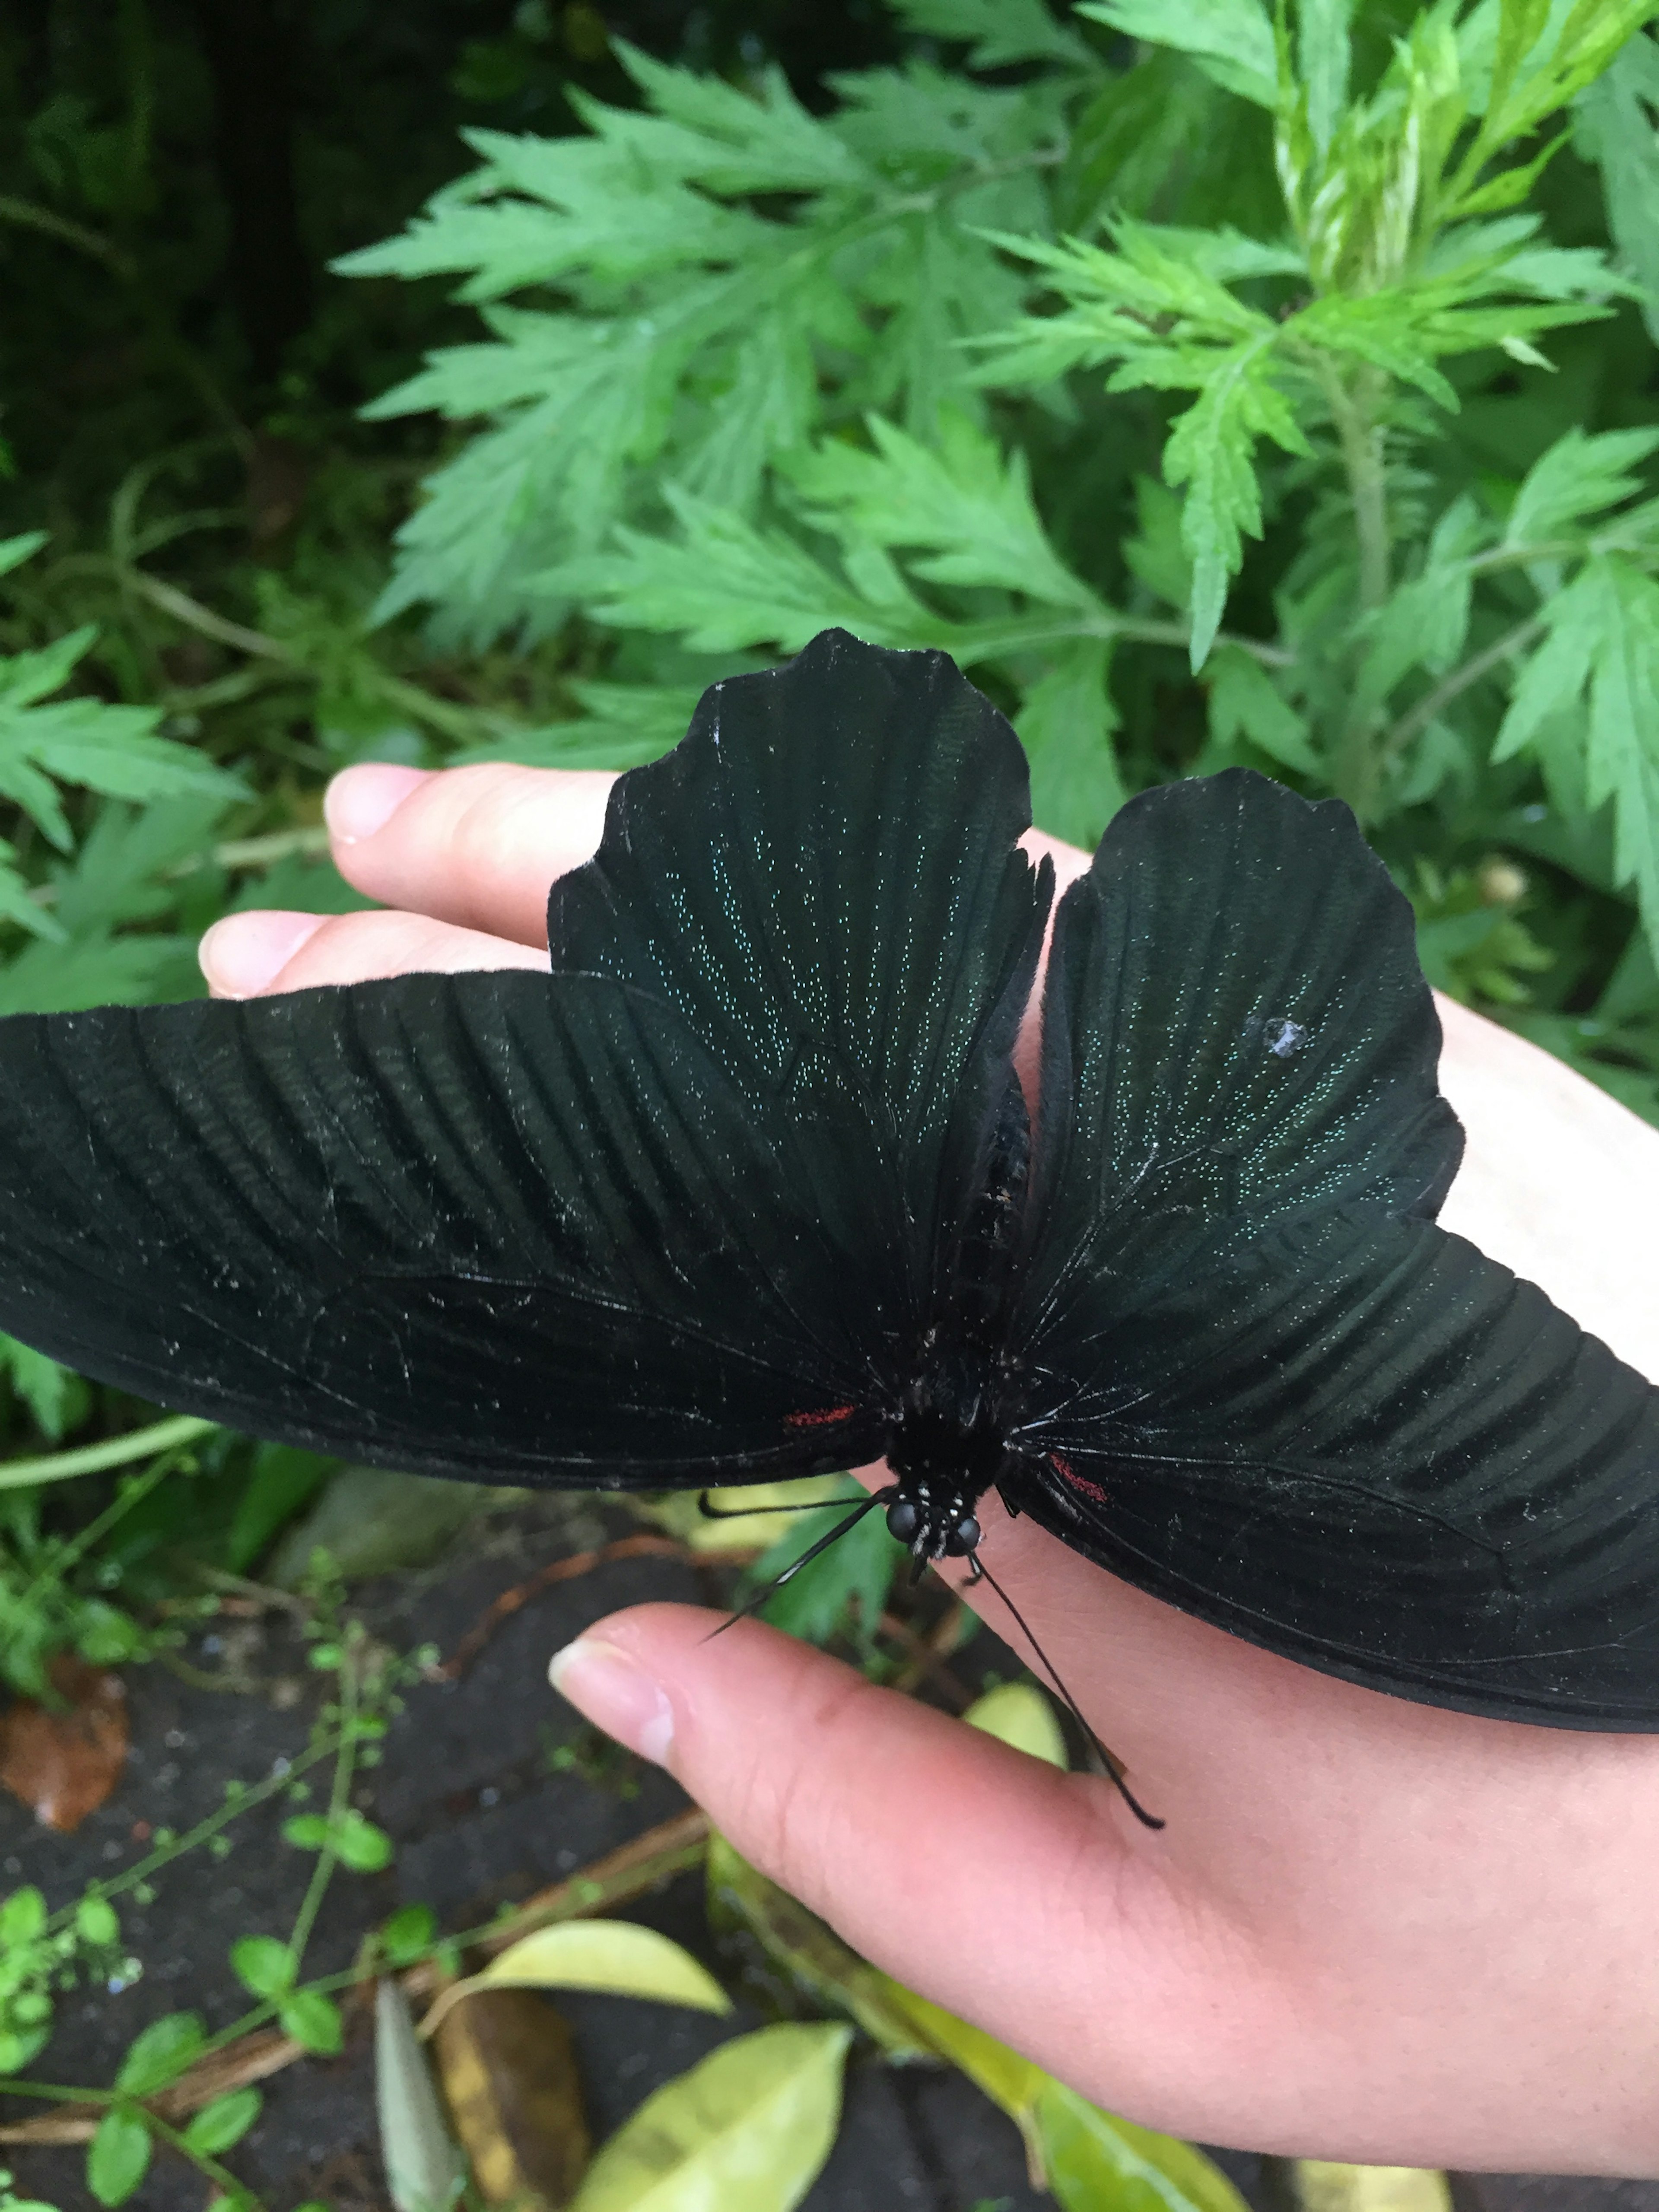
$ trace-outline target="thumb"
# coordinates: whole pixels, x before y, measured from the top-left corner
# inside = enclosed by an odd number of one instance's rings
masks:
[[[896,1692],[874,1687],[854,1669],[761,1623],[744,1620],[711,1641],[709,1613],[659,1603],[611,1615],[555,1656],[553,1684],[589,1721],[672,1772],[744,1857],[829,1922],[862,1956],[1045,2063],[1071,2074],[1098,2030],[1099,1990],[1123,1978],[1124,1929],[1133,1927],[1138,1954],[1166,1915],[1142,1901],[1158,1877],[1139,1854],[1132,1817],[1104,1781],[1064,1773]]]

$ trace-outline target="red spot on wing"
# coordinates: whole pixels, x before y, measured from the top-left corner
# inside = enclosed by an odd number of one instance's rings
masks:
[[[854,1405],[849,1404],[834,1408],[803,1411],[791,1413],[785,1417],[785,1426],[792,1428],[812,1428],[831,1425],[849,1418],[858,1410]]]
[[[1108,1502],[1109,1495],[1105,1488],[1076,1473],[1067,1460],[1057,1452],[1047,1454],[1050,1463],[1066,1483],[1084,1495],[1097,1502],[1103,1504]]]

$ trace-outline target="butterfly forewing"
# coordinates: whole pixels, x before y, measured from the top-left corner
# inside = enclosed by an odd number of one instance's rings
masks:
[[[0,1028],[0,1325],[100,1379],[262,1435],[434,1474],[639,1485],[739,1479],[870,1457],[879,1437],[855,1408],[869,1395],[868,1362],[842,1326],[832,1287],[846,1260],[800,1199],[786,1144],[775,1146],[709,1054],[661,1003],[605,979],[506,972],[301,992],[263,1001],[19,1018]]]
[[[1462,1131],[1437,1088],[1440,1029],[1417,958],[1412,913],[1340,804],[1310,805],[1263,776],[1237,770],[1151,791],[1122,809],[1105,835],[1091,872],[1069,890],[1058,914],[1045,996],[1042,1115],[1023,1328],[1078,1274],[1118,1271],[1136,1281],[1179,1254],[1194,1227],[1231,1220],[1242,1241],[1282,1212],[1312,1204],[1360,1203],[1380,1212],[1434,1212],[1461,1158]]]
[[[862,1240],[870,1265],[843,1283],[849,1311],[901,1361],[927,1326],[981,1183],[1049,896],[1015,845],[1030,823],[1028,768],[1012,729],[943,653],[882,652],[832,630],[782,669],[714,686],[676,751],[617,784],[598,858],[553,887],[548,922],[553,967],[617,975],[674,1004],[761,1115],[797,1126],[820,1211],[848,1247]],[[864,1114],[882,1151],[887,1180],[876,1186],[833,1139],[842,1115]]]

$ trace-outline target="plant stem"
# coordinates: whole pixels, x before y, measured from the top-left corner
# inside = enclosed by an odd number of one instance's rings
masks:
[[[349,1644],[343,1650],[338,1678],[341,1690],[339,1743],[327,1817],[329,1838],[337,1833],[348,1812],[358,1745],[359,1675],[360,1656]],[[331,1841],[325,1841],[289,1940],[290,1973],[295,1980],[315,1919],[338,1858]]]
[[[126,255],[112,243],[91,230],[47,209],[9,195],[0,195],[0,221],[34,230],[54,238],[102,262],[125,279],[130,279],[133,270]]]
[[[1358,596],[1362,612],[1372,612],[1386,601],[1390,589],[1390,552],[1387,512],[1384,433],[1379,418],[1384,392],[1376,373],[1365,371],[1357,377],[1352,388],[1333,374],[1325,385],[1338,432],[1352,503],[1358,558]]]
[[[1390,758],[1427,726],[1454,699],[1504,661],[1526,649],[1547,628],[1547,617],[1540,612],[1520,623],[1446,677],[1386,732],[1377,750],[1382,759]]]
[[[176,1449],[214,1430],[218,1425],[204,1419],[180,1416],[172,1418],[100,1443],[58,1454],[0,1464],[0,1490],[25,1487],[107,1469]]]
[[[1327,370],[1322,379],[1339,439],[1352,507],[1358,556],[1358,635],[1363,638],[1365,618],[1386,604],[1390,586],[1390,553],[1387,507],[1384,433],[1381,420],[1388,380],[1368,368],[1348,381],[1334,370]],[[1333,768],[1333,784],[1364,824],[1373,814],[1381,763],[1373,741],[1376,714],[1354,682],[1349,710],[1336,745]]]
[[[148,2106],[141,2107],[144,2121],[155,2135],[186,2159],[234,2201],[246,2201],[253,2196],[228,2169],[213,2157],[191,2147],[181,2131],[173,2128]]]
[[[62,1579],[66,1572],[108,1528],[131,1510],[173,1469],[173,1455],[164,1455],[145,1474],[129,1484],[108,1507],[76,1535],[26,1589],[19,1602],[20,1609],[27,1609],[46,1583]]]
[[[172,1843],[161,1845],[122,1875],[96,1885],[99,1894],[107,1899],[125,1893],[177,1858],[208,1841],[236,1818],[285,1789],[311,1767],[336,1754],[339,1747],[338,1739],[331,1735],[295,1758],[281,1775],[272,1775],[232,1799]],[[73,1922],[76,1907],[70,1904],[52,1915],[46,1923],[51,1933]],[[0,2094],[12,2084],[0,2076]]]

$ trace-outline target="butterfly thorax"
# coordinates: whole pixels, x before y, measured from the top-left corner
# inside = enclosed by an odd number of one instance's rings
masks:
[[[935,1352],[903,1395],[899,1411],[889,1425],[885,1456],[897,1482],[886,1516],[890,1532],[908,1547],[918,1561],[970,1553],[979,1541],[980,1529],[972,1508],[1004,1468],[1012,1420],[994,1363],[976,1347]]]

